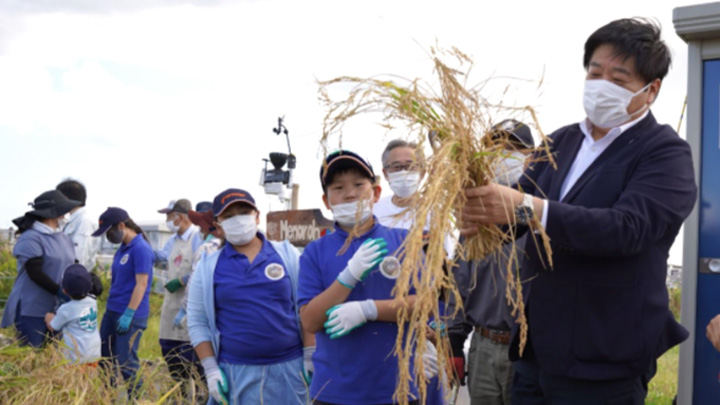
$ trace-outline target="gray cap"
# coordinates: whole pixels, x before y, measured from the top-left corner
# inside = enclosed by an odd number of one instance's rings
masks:
[[[535,148],[535,142],[530,129],[527,125],[519,121],[512,119],[507,119],[495,125],[492,129],[494,133],[493,136],[494,139],[500,138],[507,136],[508,140],[518,142],[527,148]]]
[[[159,210],[158,209],[158,213],[167,214],[173,212],[177,212],[183,214],[188,214],[191,209],[192,209],[192,205],[190,201],[186,199],[181,199],[177,200],[171,200],[167,207]]]

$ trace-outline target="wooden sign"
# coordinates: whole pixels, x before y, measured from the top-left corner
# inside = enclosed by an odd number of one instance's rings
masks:
[[[333,221],[326,219],[318,208],[311,210],[304,210],[282,211],[269,212],[266,217],[267,228],[266,235],[268,239],[278,241],[285,240],[289,240],[293,245],[303,247],[315,240],[333,231]]]

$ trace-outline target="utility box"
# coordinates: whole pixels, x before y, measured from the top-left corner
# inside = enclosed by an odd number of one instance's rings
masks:
[[[710,320],[720,312],[720,3],[710,3],[673,9],[673,19],[676,32],[688,45],[687,134],[687,139],[692,149],[695,172],[700,190],[698,205],[685,222],[681,322],[691,333],[689,339],[680,346],[678,404],[720,404],[720,354],[706,338],[705,330]]]

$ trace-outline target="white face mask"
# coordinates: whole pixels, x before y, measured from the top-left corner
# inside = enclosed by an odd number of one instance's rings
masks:
[[[331,206],[334,221],[343,226],[350,227],[354,227],[357,222],[358,224],[357,216],[359,208],[361,211],[359,221],[360,225],[372,216],[372,209],[369,200],[365,199],[366,200],[360,200],[353,202],[334,205]]]
[[[175,225],[174,221],[171,220],[166,222],[166,225],[169,230],[174,233],[178,232],[181,226]]]
[[[421,177],[419,172],[412,172],[403,170],[398,172],[388,173],[388,179],[389,185],[394,194],[401,198],[406,198],[414,194],[418,189]]]
[[[524,172],[524,167],[526,156],[520,152],[514,151],[497,164],[494,171],[496,183],[508,186],[515,184],[520,180]]]
[[[237,246],[243,246],[251,242],[257,234],[257,229],[256,216],[251,214],[246,215],[236,215],[221,222],[220,225],[224,232],[226,240],[231,244]]]
[[[56,230],[56,232],[62,232],[69,222],[68,215],[65,215],[65,216],[58,218],[58,227]]]
[[[642,112],[650,106],[646,103],[642,108],[632,114],[628,114],[627,109],[633,98],[647,89],[651,83],[649,83],[639,91],[635,93],[609,81],[600,79],[585,81],[583,101],[585,111],[592,124],[601,128],[614,128],[630,120],[633,114],[634,115]]]

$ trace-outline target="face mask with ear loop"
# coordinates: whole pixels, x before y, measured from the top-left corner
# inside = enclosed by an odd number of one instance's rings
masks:
[[[390,187],[394,194],[401,198],[406,198],[412,196],[419,188],[421,176],[419,172],[402,170],[402,171],[392,173],[388,173],[388,182]]]
[[[649,83],[637,92],[633,92],[609,81],[601,79],[585,80],[583,103],[587,116],[593,125],[602,128],[614,128],[630,120],[632,116],[640,113],[649,108],[649,104],[645,104],[642,108],[630,114],[626,110],[635,96],[647,90],[652,82]]]
[[[341,225],[348,227],[353,227],[358,223],[362,224],[370,218],[373,214],[369,198],[347,203],[343,203],[331,206],[334,221]],[[360,213],[359,219],[358,217],[358,213]]]
[[[227,219],[223,220],[220,224],[225,235],[226,240],[231,244],[235,246],[243,246],[251,242],[255,237],[257,233],[257,229],[256,216],[251,214],[246,215],[237,215]]]
[[[174,220],[178,218],[177,216],[175,219],[167,221],[166,224],[167,228],[173,233],[177,233],[179,231],[180,227],[179,225],[175,225]]]

